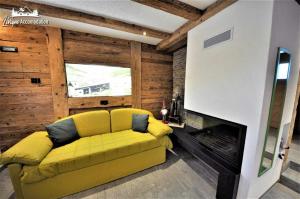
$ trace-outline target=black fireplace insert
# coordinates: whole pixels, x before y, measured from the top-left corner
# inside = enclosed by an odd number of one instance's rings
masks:
[[[216,198],[221,199],[232,199],[236,198],[241,170],[244,147],[247,127],[244,125],[229,121],[224,120],[192,111],[186,110],[188,114],[196,115],[190,125],[186,125],[183,129],[179,128],[174,128],[173,136],[173,140],[179,144],[196,157],[204,161],[213,168],[219,172],[217,190]]]
[[[187,133],[192,136],[192,138],[196,141],[203,146],[208,150],[213,153],[216,159],[223,163],[226,167],[230,168],[239,174],[241,167],[244,147],[246,131],[246,127],[242,125],[233,123],[226,121],[202,115],[204,127],[209,120],[210,125],[201,129],[194,129]]]

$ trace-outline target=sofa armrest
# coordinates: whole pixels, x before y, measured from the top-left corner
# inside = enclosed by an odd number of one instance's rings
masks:
[[[48,134],[46,131],[39,131],[41,132],[36,132],[26,137],[13,146],[2,154],[1,155],[0,160],[0,164],[10,164],[15,163],[29,165],[34,165],[39,164],[42,160],[49,152],[52,149],[53,145],[51,140],[49,139]]]
[[[16,198],[21,199],[25,198],[23,196],[21,184],[20,177],[22,174],[22,165],[20,164],[12,164],[8,165],[9,174],[14,188]]]
[[[149,133],[150,133],[154,136],[157,137],[161,137],[165,135],[167,135],[173,132],[173,129],[171,128],[167,125],[158,120],[154,119],[156,118],[150,117],[149,118],[149,122],[148,129],[147,129]]]

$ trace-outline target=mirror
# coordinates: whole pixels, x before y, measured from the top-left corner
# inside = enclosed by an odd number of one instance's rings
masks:
[[[274,154],[276,149],[276,145],[278,138],[284,106],[284,103],[286,95],[287,84],[289,76],[291,56],[287,50],[283,48],[279,48],[278,51],[276,63],[273,83],[272,96],[269,111],[268,122],[265,139],[264,146],[258,176],[260,176],[270,169],[272,166],[275,154]]]

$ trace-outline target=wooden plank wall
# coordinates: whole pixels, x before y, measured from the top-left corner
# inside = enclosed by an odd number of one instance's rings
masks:
[[[173,58],[172,54],[165,53],[155,50],[156,46],[146,44],[142,44],[142,54],[141,58],[142,64],[142,90],[141,94],[142,100],[142,108],[152,111],[156,117],[159,117],[159,113],[162,107],[163,101],[164,99],[168,107],[171,102],[173,87]]]
[[[132,99],[128,97],[121,97],[111,100],[114,103],[110,106],[117,107],[129,107],[135,103],[141,103],[141,107],[151,111],[158,117],[164,98],[168,106],[169,102],[170,104],[172,92],[172,54],[165,53],[157,51],[153,45],[141,44],[141,53],[137,56],[131,52],[139,52],[138,42],[131,42],[126,40],[118,39],[102,36],[98,36],[90,34],[64,30],[63,32],[64,52],[64,56],[65,62],[72,63],[101,64],[116,66],[131,67],[134,61],[135,63],[139,63],[138,58],[141,62],[141,70],[132,69],[133,83],[133,91],[138,90],[138,86],[142,92],[133,92]],[[111,109],[111,107],[99,107],[99,101],[105,97],[99,97],[95,98],[75,99],[69,99],[70,113],[75,113],[82,112],[81,107],[87,110],[95,109],[97,107],[100,109]],[[141,78],[139,78],[139,73],[141,73]],[[137,81],[140,81],[140,85],[138,85]],[[140,105],[136,105],[135,107],[140,107]],[[141,100],[137,100],[140,96]]]
[[[63,37],[64,57],[65,63],[86,64],[100,64],[112,66],[126,67],[130,67],[131,55],[131,42],[126,40],[118,39],[102,36],[85,33],[76,32],[67,30],[63,30]],[[132,96],[123,96],[121,97],[96,97],[74,98],[69,98],[68,103],[70,114],[92,110],[106,109],[110,109],[112,107],[127,107],[132,105]],[[110,104],[106,105],[100,105],[100,100],[108,100]]]
[[[51,78],[48,60],[48,55],[45,30],[43,27],[29,27],[25,28],[17,27],[0,27],[0,46],[11,46],[18,47],[18,52],[14,53],[0,52],[0,146],[6,148],[12,145],[22,138],[36,130],[43,130],[45,125],[51,123],[53,120],[53,108],[51,86]],[[37,78],[41,78],[41,84],[37,85],[31,83],[31,78]]]
[[[26,27],[5,27],[0,28],[0,46],[14,46],[18,47],[19,53],[8,53],[0,52],[0,146],[6,148],[14,144],[22,138],[31,133],[38,130],[44,130],[44,126],[52,122],[63,113],[55,114],[54,107],[58,104],[68,109],[66,113],[73,114],[86,111],[102,109],[110,110],[115,108],[126,107],[130,107],[135,103],[140,103],[136,107],[140,107],[152,111],[157,117],[162,106],[162,100],[166,100],[167,106],[170,102],[172,93],[172,55],[157,51],[154,46],[125,40],[95,35],[64,30],[62,32],[62,42],[63,54],[56,50],[51,50],[52,46],[59,46],[59,38],[48,38],[59,34],[59,30],[48,31],[46,27],[42,27],[26,26]],[[134,80],[133,89],[138,89],[137,96],[105,97],[77,98],[67,98],[65,102],[57,101],[60,99],[52,96],[58,91],[66,89],[58,88],[58,86],[66,86],[63,82],[62,75],[55,75],[55,62],[49,62],[50,56],[60,61],[59,54],[63,57],[63,62],[70,63],[101,64],[113,66],[131,67],[133,60],[138,68],[132,74]],[[32,84],[30,78],[41,78],[41,85]],[[100,100],[109,100],[110,105],[100,105]],[[138,51],[138,54],[134,54],[134,60],[133,53]],[[49,34],[53,31],[56,34]],[[55,44],[50,42],[55,40]],[[136,99],[138,96],[139,100],[131,100]],[[135,47],[134,51],[131,47]]]
[[[130,60],[131,54],[130,41],[102,36],[65,30],[63,30],[64,57],[65,63],[74,63],[97,64],[101,64],[115,66],[119,66],[130,67]]]

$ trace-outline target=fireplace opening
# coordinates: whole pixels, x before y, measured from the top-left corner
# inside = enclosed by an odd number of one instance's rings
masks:
[[[196,113],[199,117],[199,121],[197,121],[196,127],[192,128],[188,133],[191,138],[201,146],[205,150],[210,154],[218,161],[226,167],[232,170],[236,173],[240,173],[243,155],[244,147],[246,132],[246,126],[244,125],[224,120],[210,116],[198,113]]]

